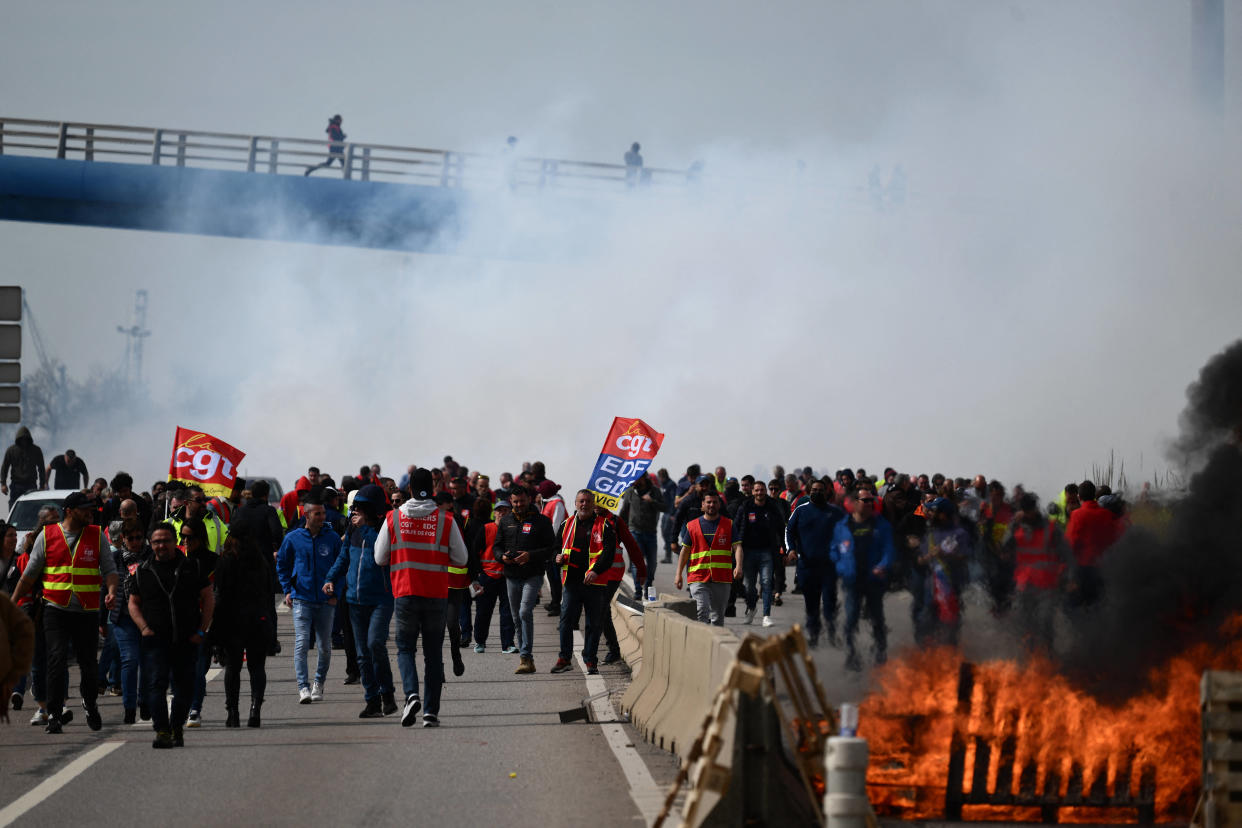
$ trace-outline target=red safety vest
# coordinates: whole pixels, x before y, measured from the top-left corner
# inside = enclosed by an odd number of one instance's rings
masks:
[[[1057,587],[1066,566],[1053,549],[1055,537],[1046,524],[1033,531],[1027,527],[1020,525],[1014,529],[1015,551],[1015,583],[1018,589],[1053,589]]]
[[[632,549],[637,548],[637,544],[626,524],[618,520],[614,520],[613,524],[617,543],[617,547],[613,563],[604,580],[608,583],[622,582],[627,568],[625,559]]]
[[[566,582],[569,568],[574,565],[570,563],[570,552],[579,551],[574,546],[577,518],[576,512],[565,523],[562,541],[562,550],[565,560],[561,567],[561,575],[562,585]],[[603,548],[603,530],[606,524],[606,518],[596,517],[593,522],[588,548],[588,570],[594,567]],[[610,575],[606,574],[604,578],[598,579],[590,586],[601,586],[607,583]],[[616,550],[616,555],[620,555],[620,550]]]
[[[504,573],[503,564],[494,557],[494,545],[498,530],[498,525],[493,521],[489,521],[484,528],[485,546],[481,554],[482,571],[490,578],[497,579],[502,578]]]
[[[44,527],[44,536],[46,557],[43,575],[44,599],[57,606],[69,607],[71,594],[76,596],[80,605],[84,610],[99,610],[102,578],[100,568],[100,551],[105,547],[103,528],[93,525],[84,527],[72,551],[68,547],[67,540],[60,524],[52,524]]]
[[[700,517],[687,524],[687,529],[691,542],[688,582],[704,582],[731,583],[733,579],[734,560],[732,552],[732,524],[729,518],[721,515],[716,530],[709,545],[699,522],[705,518]]]
[[[552,523],[555,529],[558,506],[565,507],[565,503],[562,497],[555,494],[552,498],[544,502],[541,510],[543,515],[547,517]]]
[[[450,541],[453,522],[444,510],[437,508],[432,514],[421,518],[410,518],[399,509],[392,510],[386,519],[391,543],[390,575],[394,597],[406,597],[447,598],[449,585]]]
[[[232,505],[225,497],[214,497],[209,501],[209,505],[215,513],[226,525],[230,522]]]

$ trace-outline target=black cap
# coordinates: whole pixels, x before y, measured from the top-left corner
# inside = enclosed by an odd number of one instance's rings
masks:
[[[63,505],[65,509],[92,508],[94,505],[89,497],[81,491],[74,491],[66,497]]]
[[[410,478],[409,485],[412,495],[415,499],[426,500],[433,498],[433,479],[430,471],[420,467],[414,471]]]

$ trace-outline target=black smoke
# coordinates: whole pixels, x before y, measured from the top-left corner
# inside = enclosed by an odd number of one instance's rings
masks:
[[[1237,439],[1242,428],[1242,344],[1240,340],[1212,358],[1187,390],[1188,404],[1180,419],[1181,433],[1173,449],[1177,459],[1195,469],[1186,491],[1169,506],[1168,519],[1154,529],[1135,526],[1106,554],[1101,566],[1106,586],[1105,598],[1099,606],[1072,619],[1075,635],[1063,657],[1067,673],[1102,698],[1124,699],[1146,688],[1152,668],[1198,644],[1223,644],[1222,624],[1242,611],[1242,450]]]

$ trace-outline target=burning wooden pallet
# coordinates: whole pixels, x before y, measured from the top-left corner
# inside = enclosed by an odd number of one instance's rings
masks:
[[[1208,671],[1203,674],[1201,685],[1201,703],[1203,731],[1203,775],[1205,790],[1203,825],[1207,828],[1219,826],[1242,826],[1242,674],[1232,672]]]
[[[1087,808],[1104,811],[1123,810],[1121,817],[1151,825],[1155,818],[1156,771],[1152,765],[1144,765],[1136,770],[1134,753],[1124,754],[1088,769],[1076,761],[1070,761],[1067,773],[1064,760],[1052,759],[1018,761],[1017,712],[1010,713],[1010,725],[998,743],[994,734],[984,735],[972,732],[971,725],[976,685],[974,665],[962,663],[959,674],[956,717],[950,749],[944,816],[949,820],[972,819],[965,806],[989,806],[1038,809],[1043,823],[1057,823],[1062,808]],[[982,687],[982,706],[991,705],[986,686]],[[966,779],[968,765],[970,769],[969,788]]]

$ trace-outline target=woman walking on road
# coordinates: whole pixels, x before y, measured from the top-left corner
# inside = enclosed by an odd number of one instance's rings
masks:
[[[216,605],[214,634],[223,651],[225,667],[226,727],[240,727],[238,708],[243,655],[250,679],[251,705],[248,726],[259,728],[266,684],[265,662],[268,649],[268,624],[272,623],[269,566],[256,544],[245,534],[232,534],[224,542],[215,575]]]

